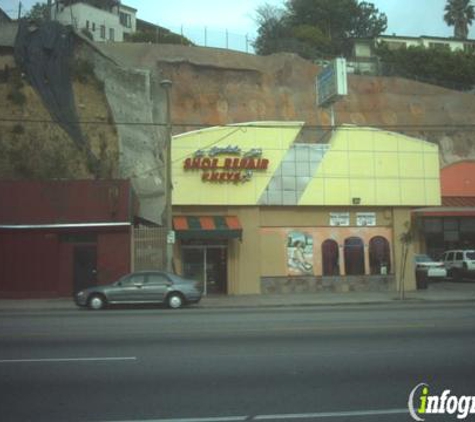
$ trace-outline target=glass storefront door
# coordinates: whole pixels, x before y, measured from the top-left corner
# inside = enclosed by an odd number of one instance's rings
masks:
[[[200,281],[203,285],[203,294],[227,294],[227,247],[224,245],[190,245],[188,246],[183,246],[183,261],[184,277],[191,278]]]

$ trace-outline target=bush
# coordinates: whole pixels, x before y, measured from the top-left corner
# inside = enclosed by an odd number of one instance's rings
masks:
[[[78,60],[73,61],[71,67],[71,72],[72,78],[77,80],[82,83],[86,83],[90,79],[95,77],[94,72],[94,67],[92,63],[86,60],[80,59],[76,59]]]
[[[3,70],[0,70],[0,83],[6,83],[9,81],[10,75],[10,67],[7,65],[5,65]]]
[[[13,126],[12,131],[13,134],[17,134],[18,135],[23,134],[25,133],[25,129],[23,125],[21,124],[17,124]]]
[[[10,92],[7,96],[7,99],[11,101],[14,104],[18,106],[23,106],[26,102],[26,96],[19,89],[15,89],[15,90]]]

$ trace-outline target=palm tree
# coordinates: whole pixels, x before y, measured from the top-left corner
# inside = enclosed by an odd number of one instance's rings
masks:
[[[454,37],[460,39],[467,39],[469,28],[475,18],[475,12],[474,7],[471,3],[471,0],[447,0],[444,17],[445,22],[450,26],[454,26]]]

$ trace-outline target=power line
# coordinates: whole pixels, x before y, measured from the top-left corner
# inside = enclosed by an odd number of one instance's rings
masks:
[[[336,129],[345,131],[360,130],[363,128],[387,130],[428,131],[446,132],[453,131],[471,131],[475,130],[475,124],[462,124],[458,123],[450,124],[397,124],[393,125],[385,124],[374,124],[368,123],[360,125],[356,125],[351,123],[346,123],[334,126],[328,125],[314,125],[304,124],[301,129],[328,130],[332,130]],[[0,120],[0,124],[5,123],[21,123],[44,124],[53,124],[57,125],[64,124],[91,125],[120,126],[166,127],[166,123],[152,122],[113,122],[85,120],[81,121],[64,121],[60,122],[55,120],[47,119],[2,118]],[[280,126],[278,124],[266,123],[239,123],[207,124],[192,122],[179,123],[175,122],[172,127],[189,127],[202,128],[225,127],[262,128],[275,128],[280,127],[285,128],[290,125]],[[297,122],[295,126],[301,126]]]

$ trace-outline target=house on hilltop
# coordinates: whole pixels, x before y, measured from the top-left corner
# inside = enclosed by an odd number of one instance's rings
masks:
[[[0,8],[0,23],[9,22],[11,22],[11,20],[9,16]]]
[[[424,35],[417,37],[390,35],[382,35],[374,38],[362,38],[354,40],[351,55],[348,61],[350,66],[360,73],[376,74],[378,58],[376,51],[377,46],[384,44],[391,50],[406,49],[410,47],[439,48],[448,48],[452,52],[456,51],[475,52],[475,40],[467,39],[465,40],[461,39],[438,37]]]
[[[118,1],[104,2],[103,6],[92,5],[91,2],[81,1],[73,2],[62,0],[58,0],[53,5],[51,15],[53,19],[65,25],[71,25],[78,31],[85,32],[92,37],[92,40],[98,42],[124,42],[124,34],[130,34],[136,32],[136,15],[137,9],[122,4]]]

